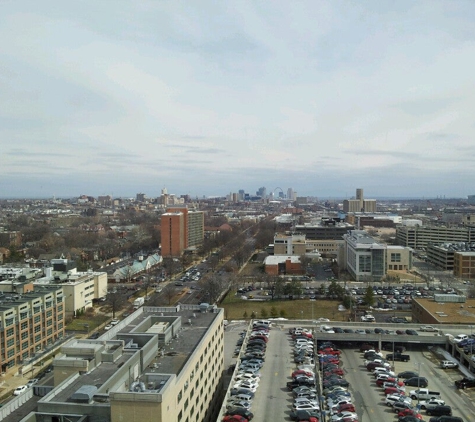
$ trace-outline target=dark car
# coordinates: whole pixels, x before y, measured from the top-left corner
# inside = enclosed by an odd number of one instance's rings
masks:
[[[292,421],[307,421],[312,417],[318,418],[319,416],[319,412],[317,411],[303,410],[296,410],[298,411],[294,411],[290,412],[290,417]]]
[[[226,415],[237,415],[241,416],[245,418],[249,421],[252,420],[253,416],[254,416],[253,413],[246,409],[242,408],[231,408],[227,410]]]
[[[417,331],[416,331],[412,329],[407,329],[406,332],[407,335],[412,335],[416,336],[418,335]]]
[[[450,416],[452,415],[452,409],[450,406],[446,405],[438,405],[433,408],[429,409],[426,410],[427,414],[428,415],[441,416],[445,415]]]
[[[414,377],[418,377],[419,375],[419,374],[413,371],[404,371],[397,374],[398,378],[405,379],[409,379]]]
[[[430,418],[429,422],[463,422],[463,419],[459,417],[446,415],[444,416],[434,417]]]
[[[385,358],[389,361],[395,360],[393,361],[401,361],[406,362],[410,360],[410,355],[406,354],[396,353],[392,354],[391,352],[391,354],[387,354]]]
[[[428,386],[428,382],[427,378],[423,377],[415,377],[404,380],[404,384],[407,386],[411,386],[416,387],[425,388]]]
[[[347,387],[350,385],[348,381],[344,379],[334,379],[332,380],[327,380],[323,381],[323,387],[326,388],[332,386],[338,386]]]
[[[421,419],[418,419],[417,417],[410,415],[406,416],[401,416],[398,418],[398,422],[421,422]]]
[[[246,388],[232,388],[230,392],[230,395],[233,396],[241,394],[250,395],[248,396],[254,397],[254,393],[250,390]]]
[[[475,387],[475,379],[465,378],[463,378],[463,379],[455,381],[455,384],[456,388],[461,389],[471,388]]]
[[[100,335],[100,333],[98,332],[96,332],[92,334],[89,338],[90,339],[97,339]]]

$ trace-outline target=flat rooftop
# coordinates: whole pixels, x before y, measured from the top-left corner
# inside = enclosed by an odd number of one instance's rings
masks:
[[[140,351],[140,345],[136,348],[126,347],[129,342],[148,344],[150,340],[149,336],[164,334],[163,328],[168,329],[173,325],[174,333],[166,345],[159,344],[155,357],[149,362],[144,362],[146,366],[138,378],[150,380],[156,379],[160,381],[172,374],[178,375],[189,358],[203,338],[209,327],[219,313],[209,312],[201,312],[197,310],[183,310],[178,312],[137,312],[137,317],[118,331],[115,336],[105,341],[109,332],[97,339],[79,340],[75,344],[74,340],[64,345],[72,349],[76,347],[93,350],[105,344],[117,343],[117,340],[124,341],[125,348],[117,359],[113,362],[102,362],[89,372],[82,374],[54,396],[47,400],[54,402],[68,402],[73,394],[85,385],[96,386],[99,390],[98,393],[107,394],[99,389],[121,368],[127,368],[126,363]],[[75,360],[81,361],[87,358],[71,355],[59,358],[65,362],[70,361],[73,366]],[[181,324],[176,324],[177,318],[181,318]],[[61,365],[57,369],[61,370]],[[169,308],[175,310],[178,308]]]
[[[475,324],[475,299],[469,299],[467,298],[465,303],[449,302],[437,302],[430,298],[427,299],[423,298],[417,298],[416,301],[424,308],[441,324],[455,324],[470,325]]]

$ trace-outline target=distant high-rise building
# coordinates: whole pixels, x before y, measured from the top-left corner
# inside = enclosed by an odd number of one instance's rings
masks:
[[[98,203],[103,206],[111,206],[112,204],[112,197],[109,195],[105,195],[107,196],[99,196],[98,199]]]
[[[168,212],[161,215],[161,253],[163,257],[180,257],[185,249],[184,239],[185,241],[185,233],[184,214],[181,212]]]
[[[161,189],[161,194],[163,195],[167,195],[168,193],[167,188],[165,187]]]
[[[195,247],[202,243],[204,236],[204,213],[200,211],[189,211],[186,206],[169,207],[166,213],[163,214],[161,220],[161,232],[162,256],[167,257],[174,257],[181,256],[185,249]]]
[[[473,205],[475,205],[475,195],[468,195],[468,204]]]
[[[292,201],[295,200],[294,193],[293,189],[292,188],[288,188],[287,191],[287,199],[292,200]]]
[[[266,188],[264,187],[260,187],[256,193],[256,195],[261,197],[262,198],[266,198]]]
[[[137,193],[136,196],[136,201],[139,202],[145,202],[146,200],[146,195],[143,193]]]
[[[372,199],[364,199],[364,192],[362,188],[358,188],[356,191],[356,199],[344,200],[343,203],[343,211],[347,213],[351,213],[362,212],[372,213],[376,212],[376,200]]]
[[[238,199],[239,201],[243,201],[244,200],[245,192],[245,191],[241,189],[241,190],[238,191]]]

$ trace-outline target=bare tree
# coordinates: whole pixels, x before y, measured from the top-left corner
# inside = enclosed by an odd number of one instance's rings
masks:
[[[218,300],[225,287],[223,280],[215,275],[210,276],[205,278],[200,281],[200,287],[202,291],[202,297],[208,299],[209,303],[213,304]]]
[[[213,273],[216,269],[219,263],[219,260],[217,256],[213,255],[209,258],[208,262],[208,266],[212,269]]]
[[[176,288],[171,284],[169,284],[165,286],[165,287],[162,291],[162,295],[167,299],[168,305],[171,305],[173,299],[176,295]]]
[[[106,298],[106,302],[111,308],[112,313],[112,317],[115,318],[115,316],[116,312],[120,310],[123,306],[125,302],[125,298],[124,297],[121,293],[114,289],[112,289],[108,291]]]
[[[271,296],[271,300],[281,297],[284,293],[285,282],[284,281],[281,277],[277,276],[268,276],[266,282]]]
[[[312,258],[306,255],[301,255],[299,258],[299,262],[300,260],[302,270],[306,273],[308,268],[312,261]]]

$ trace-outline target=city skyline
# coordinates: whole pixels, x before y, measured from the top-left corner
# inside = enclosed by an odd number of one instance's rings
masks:
[[[472,70],[475,56],[475,4],[469,1],[333,2],[202,2],[198,4],[125,1],[111,9],[106,2],[56,3],[27,1],[1,4],[0,25],[2,64],[0,71],[0,146],[2,153],[0,198],[74,197],[81,194],[126,197],[142,191],[156,197],[164,185],[173,193],[193,196],[223,196],[242,188],[253,195],[260,186],[266,186],[269,193],[277,187],[294,189],[298,196],[352,198],[355,187],[362,186],[371,198],[466,197],[472,193],[475,124],[471,115],[475,99]]]

